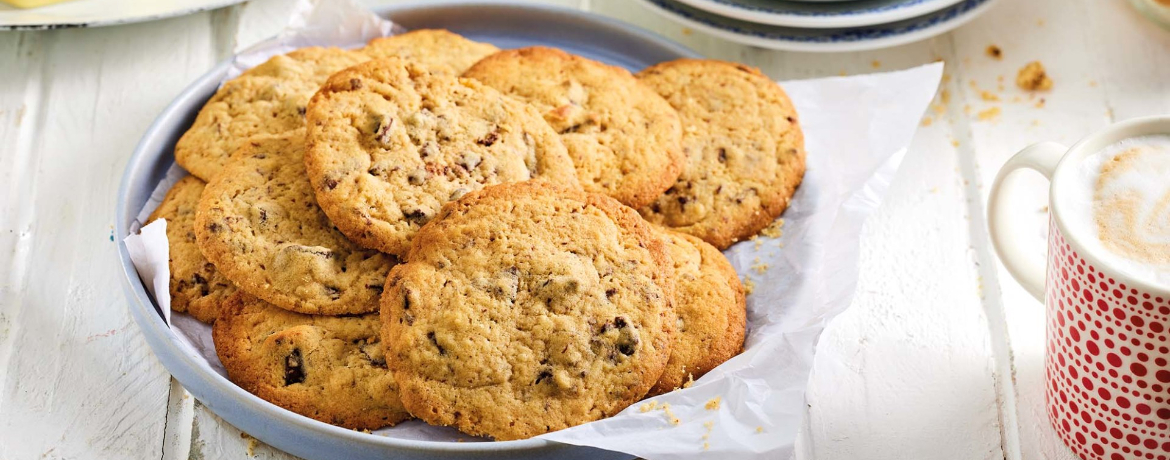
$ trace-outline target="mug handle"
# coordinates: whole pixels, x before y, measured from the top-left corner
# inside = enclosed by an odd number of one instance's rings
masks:
[[[1044,142],[1027,147],[1008,160],[1000,170],[992,186],[988,207],[988,225],[992,243],[998,255],[1010,274],[1030,293],[1040,301],[1044,302],[1046,260],[1034,256],[1021,237],[1020,221],[1012,216],[1006,204],[1011,201],[1011,197],[1018,194],[1018,177],[1012,177],[1024,167],[1042,173],[1050,182],[1058,164],[1069,148],[1053,142]]]

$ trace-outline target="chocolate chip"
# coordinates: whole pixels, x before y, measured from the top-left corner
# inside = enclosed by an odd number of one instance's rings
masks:
[[[387,117],[378,123],[375,133],[375,137],[377,141],[383,144],[389,144],[391,137],[391,130],[395,120],[392,118]]]
[[[259,213],[261,223],[266,223],[267,221],[267,211],[263,209],[261,209]]]
[[[220,232],[222,228],[218,223],[210,223],[207,227],[210,232],[216,233]]]
[[[307,110],[306,107],[303,106],[299,106],[297,109],[298,114],[302,116],[306,115]]]
[[[439,148],[437,144],[433,142],[428,142],[419,149],[420,158],[424,159],[436,154],[439,152]]]
[[[576,133],[583,127],[584,123],[579,123],[568,127],[560,131],[559,134]]]
[[[635,354],[637,342],[622,342],[617,344],[618,351],[624,355],[629,356]]]
[[[628,326],[628,324],[625,318],[621,316],[617,316],[613,321],[614,326],[618,328],[624,328]]]
[[[460,160],[458,164],[463,168],[468,171],[470,171],[482,163],[482,158],[478,155],[474,153],[470,152],[465,152]]]
[[[607,298],[611,298],[613,296],[617,293],[617,289],[613,288],[612,288],[605,290],[605,294]]]
[[[332,190],[337,187],[338,183],[338,181],[334,179],[330,178],[326,178],[324,181],[324,185],[328,190]]]
[[[356,78],[351,78],[349,81],[350,86],[351,90],[355,90],[360,89],[363,87],[363,83],[360,79]]]
[[[727,160],[727,152],[725,148],[720,148],[718,151],[718,158],[720,162],[726,162]]]
[[[477,144],[484,146],[491,146],[497,141],[499,137],[497,131],[493,131],[489,133],[483,138],[477,140]]]
[[[333,300],[339,300],[341,291],[337,288],[329,286],[324,286],[324,290],[325,294]]]
[[[789,123],[793,123],[794,124],[796,123],[796,119],[795,118],[791,116],[787,116],[786,119]]]
[[[404,212],[404,218],[410,221],[417,223],[425,223],[428,217],[426,212],[422,210],[412,210]]]
[[[552,373],[547,369],[541,371],[538,375],[533,385],[539,385],[542,381],[550,379],[552,377]]]
[[[446,355],[446,350],[438,343],[434,332],[432,331],[427,333],[427,337],[437,349],[440,355]]]
[[[366,285],[366,288],[374,291],[380,294],[384,291],[384,286],[379,284],[368,284],[370,285]]]
[[[403,297],[403,310],[409,310],[410,308],[410,290],[405,290],[405,293]]]
[[[680,206],[685,206],[690,200],[691,199],[685,196],[680,196],[676,198]]]
[[[717,195],[720,194],[723,187],[723,186],[721,183],[717,188],[714,193]]]
[[[286,357],[285,361],[284,380],[285,386],[304,382],[305,377],[302,358],[300,350],[294,348],[290,354]]]

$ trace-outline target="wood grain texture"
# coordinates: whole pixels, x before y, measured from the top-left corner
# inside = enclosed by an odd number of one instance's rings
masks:
[[[5,280],[0,356],[5,370],[0,389],[0,458],[157,458],[161,455],[170,377],[155,358],[131,320],[122,297],[112,234],[111,212],[122,168],[141,134],[172,97],[208,66],[210,36],[205,15],[195,15],[173,20],[115,28],[66,30],[17,34],[16,46],[4,39],[1,68],[5,70],[1,104],[17,116],[5,117],[2,137],[4,172],[10,174],[4,199],[4,246],[0,252]]]
[[[808,392],[805,429],[798,441],[798,457],[827,459],[984,458],[1073,460],[1046,422],[1043,397],[1044,311],[999,265],[989,247],[983,216],[987,188],[1000,165],[1020,148],[1043,139],[1069,143],[1116,120],[1170,112],[1170,35],[1138,16],[1120,0],[1005,0],[983,17],[954,32],[927,41],[879,51],[841,54],[786,53],[739,45],[691,31],[626,0],[546,0],[635,23],[715,58],[745,62],[781,80],[887,71],[945,59],[948,79],[919,131],[884,205],[864,230],[858,291],[854,306],[824,331]],[[168,377],[130,320],[116,276],[110,213],[122,168],[144,128],[185,85],[230,54],[279,31],[293,2],[282,0],[254,0],[243,5],[160,22],[113,28],[0,34],[0,296],[0,458],[293,458],[248,438],[203,407]],[[1042,60],[1057,83],[1052,92],[1034,96],[1013,88],[1014,72],[1029,60]],[[1045,183],[1037,178],[1029,184],[1034,196],[1021,202],[1017,218],[1035,223],[1033,238],[1040,249],[1045,235]],[[1002,61],[984,54],[992,43],[1004,49]],[[399,2],[366,0],[371,5]]]

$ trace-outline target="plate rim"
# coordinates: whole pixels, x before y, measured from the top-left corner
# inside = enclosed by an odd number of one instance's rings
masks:
[[[839,28],[872,26],[905,20],[934,13],[957,5],[965,0],[913,0],[914,4],[899,8],[887,9],[874,9],[868,12],[831,14],[810,14],[775,12],[765,8],[757,9],[738,4],[729,0],[678,0],[679,2],[710,13],[757,24],[804,28]]]
[[[133,185],[144,180],[143,175],[150,175],[149,165],[156,163],[157,152],[167,144],[168,129],[193,114],[183,110],[210,85],[216,85],[227,72],[232,58],[227,58],[190,83],[159,114],[143,134],[126,164],[117,192],[115,214],[116,252],[122,271],[121,281],[131,314],[151,349],[167,370],[197,398],[216,414],[236,426],[237,411],[247,412],[251,416],[286,424],[285,432],[296,432],[327,437],[331,439],[381,451],[390,448],[404,453],[494,454],[548,453],[550,448],[559,450],[587,448],[598,454],[605,451],[589,447],[531,438],[522,440],[467,443],[394,438],[351,430],[321,422],[284,409],[249,393],[223,376],[194,361],[191,351],[166,324],[131,260],[124,239],[129,233],[129,225],[137,218],[138,210],[127,209],[132,195],[142,192],[131,189]],[[593,26],[601,25],[619,29],[644,42],[653,44],[684,58],[703,58],[700,54],[679,43],[647,29],[599,14],[556,5],[490,0],[418,0],[401,4],[370,7],[378,16],[389,17],[396,13],[423,8],[461,7],[505,7],[559,14],[590,21]],[[269,444],[283,450],[287,447],[278,442]]]
[[[975,19],[997,4],[1001,0],[966,0],[951,7],[919,18],[923,20],[943,14],[953,9],[961,8],[969,2],[974,3],[970,8],[949,19],[912,31],[874,39],[828,42],[800,41],[761,37],[739,33],[689,17],[666,8],[658,3],[681,3],[682,0],[634,0],[658,15],[679,24],[693,28],[717,37],[742,44],[783,51],[833,53],[844,52],[867,51],[903,45],[934,37],[951,31]],[[845,31],[854,29],[843,28],[841,29],[809,29],[816,31]]]
[[[149,22],[193,14],[198,12],[214,10],[242,3],[249,0],[209,0],[203,5],[182,7],[166,12],[135,16],[131,16],[113,19],[95,20],[88,21],[84,20],[37,23],[19,24],[6,24],[0,23],[0,31],[30,31],[64,29],[105,27]]]

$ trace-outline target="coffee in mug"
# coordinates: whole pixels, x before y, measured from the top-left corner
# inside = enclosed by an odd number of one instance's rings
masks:
[[[1170,459],[1170,115],[1127,121],[1091,135],[1070,148],[1053,143],[1041,143],[1021,151],[1003,166],[992,188],[988,209],[990,234],[1004,267],[1031,293],[1046,304],[1045,392],[1047,416],[1058,437],[1084,460]],[[1033,228],[1023,228],[1025,211],[1013,212],[1011,204],[1024,191],[1016,186],[1016,173],[1028,169],[1040,172],[1052,182],[1049,191],[1049,227],[1046,257],[1039,257]]]
[[[1084,242],[1102,256],[1103,262],[1134,277],[1150,283],[1170,286],[1170,135],[1150,135],[1123,139],[1087,156],[1078,166],[1075,177],[1078,187],[1070,190],[1072,207],[1066,209],[1069,226],[1087,229],[1096,236]]]

